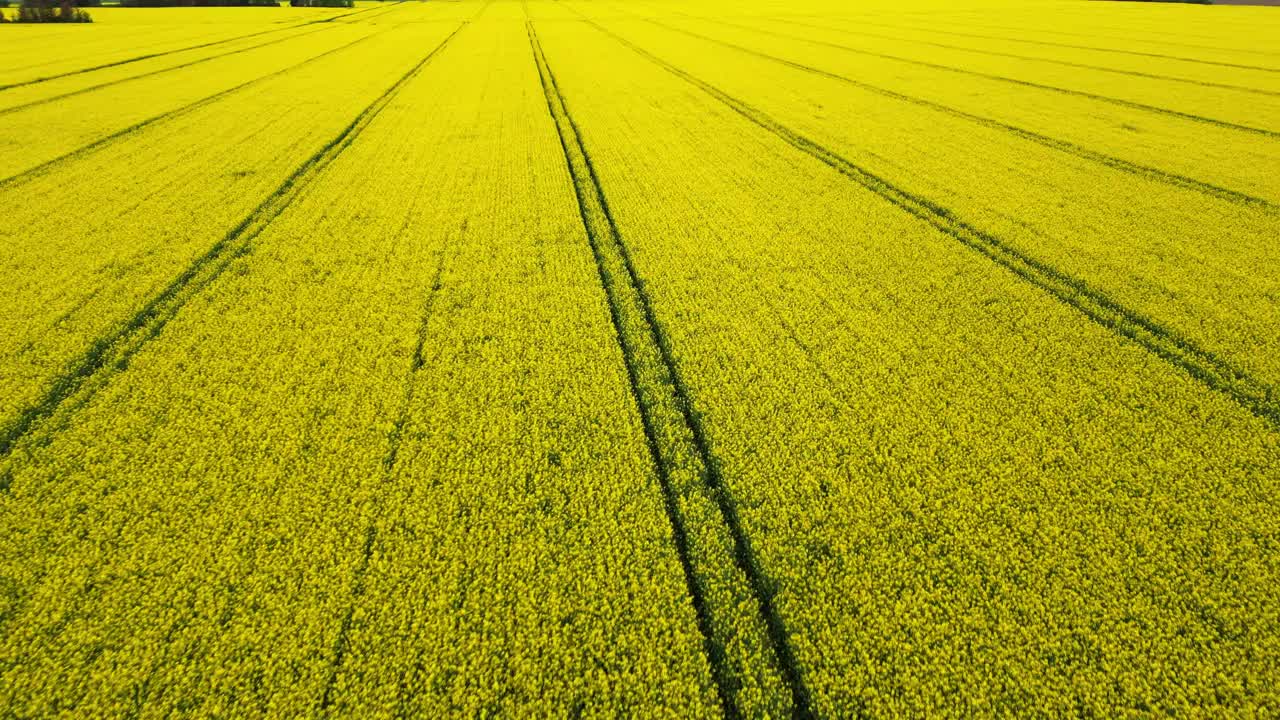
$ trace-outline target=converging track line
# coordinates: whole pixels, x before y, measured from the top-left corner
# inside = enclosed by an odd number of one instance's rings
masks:
[[[375,497],[369,521],[366,525],[360,560],[354,573],[350,598],[333,645],[333,655],[320,700],[320,711],[327,712],[334,704],[338,677],[349,653],[351,632],[356,608],[366,590],[368,573],[377,537],[377,521],[385,501],[386,489],[393,480],[403,438],[404,428],[408,421],[420,374],[425,365],[424,349],[436,300],[438,296],[447,259],[447,245],[443,250],[431,283],[427,289],[416,337],[416,344],[403,383],[402,398],[391,429],[388,433],[388,448],[382,460],[380,491]],[[406,226],[414,211],[416,200],[406,215]],[[421,189],[414,198],[422,197]]]
[[[37,84],[66,77],[83,74],[173,54],[206,48],[272,33],[285,31],[313,24],[332,22],[340,18],[361,14],[374,10],[388,9],[375,7],[324,19],[319,19],[247,34],[172,50],[142,55],[127,59],[20,82],[0,85],[0,91]],[[408,0],[397,0],[392,6],[400,4]]]
[[[1038,62],[1133,77],[1188,84],[1203,87],[1270,96],[1280,96],[1280,92],[1245,86],[1153,73],[1069,61],[1052,58],[982,49],[926,40],[835,28],[785,19],[779,21],[812,29],[834,30],[846,34],[900,42],[904,42],[996,57],[1004,57],[1034,62]]]
[[[715,23],[794,41],[799,41],[861,55],[880,58],[941,71],[972,76],[1096,101],[1148,112],[1273,138],[1280,138],[1280,131],[1232,122],[1090,92],[1018,79],[1005,76],[866,50],[837,43],[833,43],[802,36],[776,32],[746,25],[708,18],[699,18]]]
[[[974,250],[1112,332],[1130,340],[1193,377],[1207,387],[1228,396],[1246,410],[1280,428],[1280,391],[1185,337],[1113,299],[1082,280],[1029,255],[1001,239],[956,217],[949,209],[907,191],[857,165],[829,149],[774,120],[765,113],[660,58],[584,16],[584,21],[638,54],[711,95],[743,117],[832,168],[887,201]]]
[[[685,517],[671,475],[681,456],[696,458],[698,474],[706,494],[713,498],[733,550],[733,560],[757,607],[777,669],[790,696],[792,717],[813,718],[815,710],[787,631],[752,544],[743,527],[731,491],[720,474],[718,461],[711,451],[707,433],[693,407],[690,394],[625,243],[616,226],[604,192],[577,127],[569,113],[531,22],[526,23],[550,113],[557,129],[582,218],[606,298],[631,387],[662,492],[675,543],[725,717],[739,718],[744,716],[734,690],[742,685],[722,652],[726,640],[718,635],[716,616],[742,610],[711,605],[696,565],[693,531]]]
[[[143,120],[107,135],[69,152],[46,161],[6,178],[0,179],[0,192],[27,182],[47,173],[66,162],[83,158],[105,148],[146,128],[190,113],[240,91],[284,74],[369,40],[387,31],[382,31],[355,40],[306,59],[298,63],[250,80],[188,104]]]
[[[868,23],[857,19],[860,23],[889,29],[925,31],[941,34],[1035,45],[1117,54],[1176,61],[1197,64],[1274,73],[1280,72],[1280,68],[1223,62],[1166,54],[1064,43],[1051,41],[988,35],[914,26],[903,26],[880,23]],[[1276,54],[1255,51],[1219,48],[1199,47],[1203,49],[1227,52],[1241,52],[1271,56]],[[842,28],[831,28],[840,32]],[[1015,28],[998,28],[1012,30]]]
[[[147,301],[139,311],[121,325],[98,338],[54,380],[41,398],[18,414],[0,433],[0,460],[8,457],[21,440],[65,406],[72,412],[81,407],[114,375],[127,367],[132,357],[156,337],[187,303],[211,285],[238,259],[247,255],[252,242],[339,156],[343,153],[394,98],[468,23],[464,22],[361,111],[347,126],[298,166],[281,184],[241,221]]]
[[[425,349],[448,258],[450,236],[446,236],[433,277],[425,292],[420,320],[415,335],[414,347],[402,387],[402,398],[387,437],[387,450],[383,458],[379,490],[372,500],[371,512],[366,526],[360,559],[353,576],[349,602],[343,615],[333,647],[333,654],[319,702],[319,710],[327,714],[337,702],[335,695],[338,678],[349,654],[351,633],[357,606],[366,591],[368,574],[377,537],[377,521],[382,512],[389,486],[394,478],[403,440],[404,428],[408,423],[419,380],[426,366]],[[402,235],[410,222],[420,199],[425,196],[424,187],[420,186],[415,194],[398,233]],[[479,17],[490,3],[486,2],[481,9],[440,44],[425,60],[430,60],[463,28]]]
[[[0,116],[8,115],[16,112],[99,90],[187,68],[296,39],[321,31],[327,28],[318,28],[294,35],[270,40],[247,47],[225,52],[176,65],[78,89],[55,95],[0,109]]]
[[[644,20],[662,28],[726,47],[803,71],[839,81],[867,91],[963,119],[987,127],[1005,132],[1072,156],[1099,163],[1116,170],[1173,186],[1195,191],[1222,200],[1263,209],[1280,215],[1280,205],[1272,201],[1185,176],[1132,162],[1087,148],[1072,142],[1044,135],[1033,131],[922,98],[904,94],[846,76],[773,55],[748,47],[671,25],[649,18]]]

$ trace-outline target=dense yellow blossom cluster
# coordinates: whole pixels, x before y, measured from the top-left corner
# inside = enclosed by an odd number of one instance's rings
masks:
[[[1270,716],[1280,705],[1280,149],[1280,20],[1256,10],[1071,2],[756,0],[469,0],[359,4],[352,9],[97,9],[93,26],[0,29],[0,529],[0,717],[751,717]]]

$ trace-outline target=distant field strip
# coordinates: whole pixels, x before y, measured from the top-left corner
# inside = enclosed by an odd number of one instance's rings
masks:
[[[968,75],[1087,99],[1210,125],[1272,138],[1280,138],[1280,131],[1218,119],[1210,117],[1070,88],[1035,82],[997,74],[977,71],[961,67],[925,61],[892,54],[874,52],[851,46],[819,40],[809,37],[779,32],[722,20],[712,20],[718,23],[797,41],[825,46],[856,54],[872,56],[956,74]]]
[[[1210,87],[1271,96],[1280,96],[1280,92],[1245,86],[1153,73],[1082,63],[1073,62],[1050,58],[994,51],[903,37],[849,30],[848,34],[930,46],[994,56],[1037,62],[1041,62],[1128,76],[1184,83],[1206,87]],[[828,26],[815,25],[811,23],[784,20],[782,21],[804,27],[828,29]]]
[[[998,238],[956,218],[951,211],[928,200],[905,191],[779,123],[753,107],[654,55],[591,20],[586,21],[631,49],[715,97],[743,116],[797,148],[815,157],[902,209],[984,255],[1025,280],[1078,310],[1097,323],[1132,340],[1156,355],[1180,368],[1207,386],[1232,398],[1251,412],[1280,428],[1280,392],[1224,360],[1139,313],[1121,305],[1077,278],[1027,255]]]
[[[299,25],[291,25],[284,27],[264,30],[215,41],[193,45],[181,48],[131,57],[126,59],[92,66],[15,83],[0,85],[0,91],[42,83],[72,76],[79,75],[135,63],[155,58],[212,47],[263,35],[296,29]],[[368,12],[367,8],[352,14]],[[311,24],[317,21],[310,21],[301,25]]]
[[[122,27],[109,37],[87,39],[75,47],[75,52],[55,58],[32,55],[32,49],[38,45],[33,38],[27,38],[25,43],[19,39],[7,46],[0,55],[0,62],[4,72],[18,74],[22,71],[32,71],[36,69],[73,63],[78,59],[85,62],[103,62],[112,50],[117,49],[122,40],[131,40],[129,53],[155,49],[159,52],[185,47],[182,38],[199,39],[209,42],[207,30],[196,29],[194,33],[184,32],[176,39],[163,32],[158,33],[153,29],[145,27]],[[52,30],[38,39],[44,42],[59,41],[60,33]],[[27,77],[18,79],[18,83],[31,78]],[[76,32],[65,28],[63,32]]]
[[[1087,38],[1120,40],[1127,43],[1156,44],[1163,46],[1178,46],[1212,50],[1230,53],[1240,53],[1276,56],[1276,52],[1247,50],[1239,47],[1209,46],[1162,40],[1146,40],[1145,35],[1160,35],[1184,39],[1193,38],[1212,40],[1223,40],[1221,36],[1188,34],[1184,32],[1170,32],[1166,25],[1160,30],[1153,30],[1149,27],[1144,27],[1139,30],[1144,37],[1124,36],[1097,32],[1096,30],[1123,30],[1133,33],[1136,28],[1093,24],[1094,16],[1065,12],[1060,8],[1058,18],[1066,18],[1073,23],[1088,21],[1093,32],[1080,32],[1056,28],[999,25],[977,22],[973,15],[982,15],[982,13],[955,13],[956,17],[948,17],[948,25],[960,28],[984,28],[1014,31],[1023,35],[1056,35]],[[862,17],[845,14],[827,16],[811,15],[773,15],[779,20],[788,17],[803,17],[810,19],[824,17],[835,22],[855,21],[861,24],[873,24],[883,27],[908,27],[869,22],[865,18],[882,19],[892,14],[881,14]],[[1216,27],[1229,27],[1230,23],[1219,21]],[[910,15],[903,13],[896,17],[912,19]],[[1016,16],[1011,15],[1008,20],[1016,20]]]
[[[975,77],[965,83],[949,82],[948,73],[852,53],[821,45],[785,39],[742,27],[742,23],[727,24],[686,18],[680,12],[654,18],[660,22],[850,78],[866,84],[987,118],[1126,161],[1275,203],[1280,203],[1280,187],[1265,170],[1280,160],[1280,143],[1256,135],[1072,96],[1043,92],[1035,88]],[[1247,109],[1258,105],[1246,95],[1234,94],[1236,99],[1222,98],[1234,115],[1249,115]],[[1228,163],[1217,160],[1227,153],[1238,159]],[[805,36],[826,38],[828,34],[816,31]],[[904,120],[919,116],[903,111]],[[1134,87],[1148,84],[1135,78]],[[845,82],[852,92],[859,87]],[[775,93],[785,93],[785,88],[776,88]]]
[[[365,17],[380,17],[408,0],[396,0],[384,4],[318,19],[286,22],[277,27],[196,44],[177,47],[155,52],[129,56],[125,58],[14,82],[0,84],[0,93],[14,89],[39,85],[49,82],[131,65],[142,62],[214,47],[258,37],[264,35],[301,29],[313,25],[329,23],[344,18],[363,16],[372,11],[379,11],[378,15]],[[0,67],[0,71],[15,71],[57,64],[66,64],[70,59],[62,58],[27,65],[15,64]],[[164,45],[173,41],[163,40],[153,44]],[[86,57],[93,57],[91,52]]]
[[[366,16],[359,19],[363,21],[373,17],[380,17],[391,14],[393,8],[397,6],[403,5],[411,0],[394,0],[384,6],[377,5],[349,13],[345,13],[313,22],[349,22],[349,18],[361,15]],[[373,11],[385,11],[375,15],[366,15],[365,14]]]
[[[116,83],[89,93],[71,95],[56,103],[40,103],[5,116],[6,134],[0,137],[0,145],[8,145],[8,151],[0,155],[0,177],[14,175],[85,146],[115,132],[235,86],[248,79],[258,77],[295,64],[343,44],[348,40],[373,34],[378,28],[344,26],[327,32],[309,32],[288,42],[217,58],[193,68],[160,73],[132,82]]]
[[[989,39],[1053,47],[1089,50],[1116,54],[1164,59],[1197,64],[1252,70],[1275,73],[1280,71],[1280,67],[1231,63],[1191,57],[1105,47],[1093,45],[1083,45],[1056,42],[1045,40],[962,32],[962,31],[871,23],[864,23],[882,27],[901,30],[905,29],[924,30],[949,35]],[[1260,55],[1275,56],[1274,52],[1238,50],[1230,48],[1230,52],[1247,52]],[[1229,50],[1224,48],[1200,46],[1187,46],[1213,50]],[[1006,28],[1012,30],[1021,30],[1017,28]],[[1067,34],[1050,32],[1052,34]]]
[[[295,169],[291,175],[236,226],[154,296],[148,299],[140,311],[115,330],[98,339],[54,381],[38,403],[25,409],[0,432],[0,458],[7,456],[20,438],[33,430],[37,423],[53,415],[70,399],[79,406],[114,373],[127,367],[130,358],[144,345],[159,334],[166,324],[187,301],[217,279],[265,228],[280,215],[307,185],[350,145],[404,85],[412,79],[464,26],[459,27],[390,86],[337,135]]]
[[[252,717],[393,720],[408,718],[753,718],[1270,717],[1280,705],[1280,111],[1280,8],[1072,0],[355,0],[353,7],[88,7],[93,24],[0,24],[0,599],[0,718]]]
[[[323,30],[319,28],[283,38],[279,38],[246,47],[217,54],[176,65],[147,72],[132,76],[81,88],[75,90],[30,101],[20,104],[0,108],[0,117],[32,107],[41,105],[116,85],[139,80],[169,72],[189,68],[204,63],[274,45]]]
[[[1271,129],[1242,124],[1159,106],[1080,90],[986,72],[902,56],[865,50],[855,47],[789,33],[773,31],[726,20],[712,19],[717,23],[792,40],[829,47],[855,54],[866,55],[948,72],[989,79],[1061,94],[1074,96],[1096,101],[1173,117],[1268,137],[1280,137],[1280,133]]]
[[[320,698],[319,707],[320,711],[329,711],[335,704],[335,689],[350,648],[350,638],[354,616],[358,606],[364,599],[367,585],[366,581],[377,538],[378,519],[383,514],[387,489],[393,481],[406,426],[409,421],[417,387],[425,364],[425,348],[431,328],[432,313],[441,287],[447,247],[441,250],[441,257],[422,305],[421,320],[416,332],[416,338],[402,390],[403,399],[397,408],[389,435],[386,453],[381,461],[380,493],[375,497],[373,511],[365,527],[359,562],[355,570],[348,607],[343,616],[334,642],[333,656]],[[413,205],[405,223],[412,215]],[[402,224],[400,233],[406,229]],[[416,196],[414,205],[421,196]]]
[[[22,184],[46,173],[51,169],[66,162],[84,157],[154,124],[179,117],[245,89],[347,49],[375,37],[376,33],[352,41],[309,58],[291,66],[252,79],[235,86],[163,113],[151,117],[109,134],[88,144],[6,178],[0,179],[0,191]]]
[[[1169,34],[1130,29],[1130,32],[1142,33],[1141,37],[1121,38],[1094,33],[1084,33],[1059,30],[1021,28],[973,24],[962,21],[928,27],[909,24],[905,25],[845,18],[831,18],[835,22],[903,31],[919,31],[956,37],[974,37],[978,39],[1056,47],[1117,55],[1131,55],[1135,57],[1152,57],[1162,60],[1221,66],[1206,58],[1142,54],[1142,50],[1134,50],[1132,46],[1134,42],[1164,47],[1185,47],[1231,54],[1244,54],[1280,57],[1280,53],[1273,52],[1216,46],[1192,45],[1164,40],[1146,39],[1145,34]],[[1044,39],[1043,35],[1059,35],[1088,38],[1121,40],[1129,44],[1129,48],[1059,43]],[[1015,35],[984,35],[964,32],[976,28],[982,28],[1011,31]],[[1265,72],[1280,68],[1272,66],[1249,66],[1241,69],[1259,70]],[[834,29],[844,29],[837,24]]]
[[[791,716],[812,717],[809,697],[783,625],[748,538],[743,531],[732,498],[722,479],[679,373],[625,245],[609,213],[607,201],[538,42],[532,22],[528,29],[547,97],[547,106],[557,126],[601,279],[609,299],[615,330],[626,361],[633,394],[645,425],[648,443],[665,495],[666,506],[712,665],[726,717],[753,717],[761,708],[742,708],[735,690],[747,684],[740,658],[725,658],[728,630],[753,627],[760,620],[733,616],[744,611],[740,598],[753,596],[766,627],[773,655],[790,694]],[[703,527],[689,521],[686,506],[714,498],[723,527]],[[707,565],[732,561],[738,571],[726,578],[726,568]],[[732,560],[714,551],[731,543]],[[705,585],[730,582],[728,589],[706,589]],[[739,601],[725,607],[724,595]]]
[[[1272,212],[1280,212],[1280,204],[1268,200],[1192,178],[1131,162],[1093,150],[1072,142],[1056,138],[922,98],[908,95],[788,59],[775,56],[758,50],[651,19],[646,17],[647,21],[664,28],[780,63],[798,69],[838,80],[872,92],[941,112],[1009,133],[1059,151],[1108,166],[1115,169],[1175,186],[1193,190],[1221,199],[1264,208]]]

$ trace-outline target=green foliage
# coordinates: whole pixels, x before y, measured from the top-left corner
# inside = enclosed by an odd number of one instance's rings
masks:
[[[877,14],[849,16],[847,0],[799,0],[785,16],[773,0],[663,1],[460,1],[325,11],[109,11],[109,26],[0,30],[9,62],[0,70],[0,717],[253,717],[1275,717],[1280,706],[1280,423],[1266,411],[1280,403],[1280,271],[1273,238],[1280,236],[1280,84],[1266,58],[1269,25],[1241,34],[1241,17],[1171,6],[972,0],[863,0]],[[83,202],[81,188],[108,188],[123,201]],[[130,0],[131,4],[206,4],[211,0]]]
[[[121,6],[138,8],[153,7],[278,7],[281,3],[277,0],[121,0]]]
[[[57,6],[46,0],[24,0],[20,6],[15,22],[24,23],[92,23],[92,17],[85,11],[76,7],[70,1]]]

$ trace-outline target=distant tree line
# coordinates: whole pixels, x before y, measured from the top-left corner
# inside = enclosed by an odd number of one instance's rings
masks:
[[[15,17],[11,20],[0,11],[0,22],[39,23],[60,22],[83,23],[93,22],[91,16],[79,6],[100,4],[101,0],[36,0],[22,0]],[[8,0],[0,0],[0,7],[8,7]]]
[[[281,5],[281,0],[120,0],[121,6],[128,7],[276,7]],[[354,7],[354,0],[289,0],[289,4],[296,7]],[[101,2],[101,0],[88,0],[94,2]]]
[[[0,11],[0,22],[93,22],[89,14],[80,8],[101,5],[103,0],[22,0],[17,15],[10,20]],[[120,6],[126,7],[279,7],[282,0],[120,0]],[[348,8],[354,7],[354,0],[289,0],[290,5],[296,7],[325,7]],[[0,0],[0,8],[10,7],[11,0]]]
[[[278,7],[281,3],[277,0],[121,0],[121,7]]]

